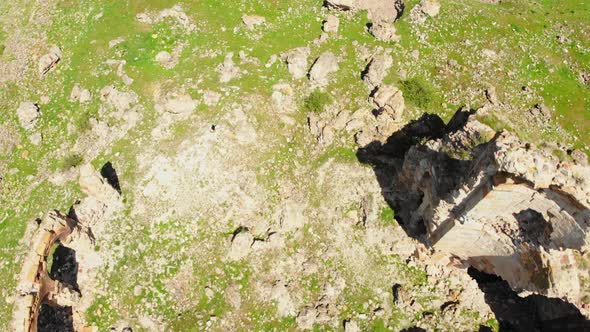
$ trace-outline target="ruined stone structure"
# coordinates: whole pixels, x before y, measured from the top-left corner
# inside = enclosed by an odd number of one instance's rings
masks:
[[[499,276],[508,282],[513,289],[525,295],[530,292],[563,299],[577,306],[585,316],[590,316],[590,289],[586,286],[589,279],[590,254],[587,249],[590,241],[587,230],[590,220],[590,168],[583,162],[575,162],[569,157],[562,160],[552,154],[552,149],[535,147],[506,132],[496,134],[488,127],[479,123],[472,114],[462,128],[452,128],[452,123],[447,126],[444,134],[423,144],[413,145],[405,154],[396,181],[407,191],[392,198],[406,205],[403,221],[409,229],[423,229],[422,239],[436,249],[456,256],[481,271]]]
[[[55,280],[50,277],[49,259],[58,244],[67,244],[77,249],[83,246],[85,241],[91,244],[94,240],[91,229],[101,219],[110,217],[113,211],[119,209],[120,199],[120,193],[90,165],[80,167],[80,187],[88,196],[83,199],[73,206],[68,216],[56,211],[48,212],[34,231],[30,241],[28,252],[26,253],[19,279],[13,316],[13,330],[19,332],[33,332],[37,331],[42,305],[72,308],[71,324],[73,329],[81,332],[92,331],[96,329],[85,324],[78,309],[81,305],[81,297],[90,292],[84,285],[73,285]],[[83,271],[87,274],[89,269],[84,266],[84,258],[79,262]]]
[[[56,243],[63,240],[71,234],[76,224],[74,220],[62,215],[57,212],[51,211],[42,219],[38,229],[33,236],[30,249],[26,256],[20,276],[20,281],[18,287],[19,296],[16,297],[15,304],[15,311],[14,323],[15,331],[19,331],[28,332],[37,330],[37,322],[42,303],[58,304],[59,296],[60,292],[71,287],[50,278],[48,270],[48,263],[47,259],[52,249]]]

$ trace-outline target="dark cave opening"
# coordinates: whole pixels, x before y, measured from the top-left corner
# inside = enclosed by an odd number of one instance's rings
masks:
[[[53,261],[49,275],[52,279],[71,286],[75,289],[78,289],[77,279],[78,269],[78,264],[76,258],[76,252],[72,249],[64,246],[60,244],[55,250],[53,256]]]
[[[73,311],[71,307],[55,306],[56,305],[43,304],[39,312],[37,328],[38,332],[74,332],[73,315]]]

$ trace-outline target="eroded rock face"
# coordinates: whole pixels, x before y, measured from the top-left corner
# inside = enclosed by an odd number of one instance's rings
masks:
[[[458,112],[448,125],[432,116],[426,116],[408,125],[382,145],[381,166],[376,168],[382,184],[389,187],[386,198],[394,207],[400,222],[408,234],[443,252],[449,253],[481,271],[499,276],[508,282],[513,289],[525,294],[530,292],[564,299],[578,307],[584,315],[590,316],[590,308],[585,302],[590,292],[584,285],[588,275],[588,245],[590,241],[587,230],[590,219],[590,167],[572,161],[561,161],[549,152],[522,141],[509,132],[496,133],[488,127],[480,123],[468,112]],[[391,159],[383,164],[384,156]],[[423,145],[416,142],[427,140]]]

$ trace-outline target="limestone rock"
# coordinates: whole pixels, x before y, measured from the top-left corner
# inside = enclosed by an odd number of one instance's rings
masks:
[[[308,71],[308,58],[310,54],[310,49],[307,47],[300,47],[290,50],[282,55],[283,60],[287,62],[288,69],[293,78],[298,79],[305,77]]]
[[[381,85],[378,89],[374,94],[371,99],[371,100],[378,109],[384,112],[390,116],[394,121],[399,121],[402,117],[405,106],[403,95],[402,91],[396,87],[391,85]]]
[[[21,126],[23,128],[26,130],[30,130],[34,128],[40,117],[40,113],[38,105],[32,102],[21,102],[16,112]]]
[[[80,167],[79,182],[81,191],[89,196],[94,198],[101,202],[106,203],[119,199],[120,195],[93,167],[91,164],[86,164]]]
[[[247,230],[238,230],[237,234],[234,235],[231,242],[231,247],[227,257],[231,260],[238,260],[243,258],[247,256],[252,250],[252,246],[254,242],[254,238],[251,233]]]
[[[92,95],[90,91],[79,86],[81,85],[77,84],[76,84],[72,90],[69,101],[74,102],[78,102],[82,104],[84,104],[90,102]]]
[[[339,24],[339,19],[335,15],[329,14],[323,24],[323,31],[327,33],[336,33],[338,32]]]
[[[440,11],[440,0],[423,0],[411,10],[410,16],[413,21],[417,23],[421,23],[425,22],[428,17],[434,17],[438,15]]]
[[[387,75],[390,69],[393,64],[393,60],[391,56],[387,55],[378,55],[373,57],[367,66],[363,77],[363,81],[371,88],[373,88],[381,84],[383,80]]]
[[[39,75],[42,77],[46,75],[47,73],[51,71],[56,67],[62,56],[62,52],[60,48],[56,46],[53,46],[48,53],[44,55],[39,59],[38,68]]]
[[[546,105],[542,104],[536,104],[534,107],[529,110],[529,114],[534,118],[540,121],[544,122],[550,120],[552,116],[552,113],[550,109]]]
[[[184,49],[185,43],[180,43],[173,49],[172,54],[166,51],[162,51],[157,54],[155,58],[165,69],[171,69],[175,67],[178,63],[183,49]]]
[[[339,69],[337,57],[331,52],[325,52],[314,62],[309,73],[309,78],[311,82],[319,86],[324,86],[329,83],[329,79],[331,74],[336,72]]]
[[[587,226],[590,222],[590,168],[586,165],[560,160],[547,151],[522,141],[509,132],[497,133],[479,122],[471,111],[462,110],[446,125],[436,116],[426,115],[407,126],[388,141],[390,158],[400,158],[401,170],[391,176],[396,190],[389,199],[409,235],[422,236],[436,249],[453,255],[481,271],[500,276],[516,291],[525,291],[564,299],[577,306],[584,315],[590,316],[590,308],[581,300],[590,296],[590,291],[581,284],[589,272],[589,267],[582,262],[590,255],[586,250],[590,242]],[[420,138],[432,138],[421,144],[412,144]]]
[[[199,104],[199,100],[194,100],[188,95],[179,95],[179,96],[168,98],[164,106],[165,111],[173,114],[186,115],[192,113],[196,109]]]
[[[257,26],[265,24],[266,20],[265,17],[257,15],[243,15],[241,19],[248,29],[252,30],[253,29]]]
[[[226,83],[232,80],[241,76],[241,72],[239,68],[234,64],[233,57],[234,53],[230,51],[225,57],[224,62],[217,67],[217,71],[219,72],[220,76],[219,81],[222,83]]]
[[[333,10],[350,11],[367,10],[369,19],[376,21],[377,20],[384,20],[389,22],[393,22],[401,17],[405,6],[403,0],[326,0],[325,3],[328,8]]]
[[[222,95],[214,91],[208,90],[207,90],[203,92],[203,103],[208,106],[213,106],[220,102],[221,96]]]
[[[196,30],[196,26],[193,22],[179,5],[174,5],[173,7],[165,9],[157,13],[150,12],[140,13],[136,15],[136,18],[139,22],[147,24],[156,24],[161,22],[167,19],[172,19],[181,27],[187,32],[193,32]]]
[[[349,320],[344,322],[344,331],[347,332],[360,332],[361,330],[355,320]]]
[[[431,17],[434,17],[438,15],[440,11],[440,4],[439,0],[423,0],[421,3],[421,11],[427,15]]]
[[[369,29],[369,33],[375,37],[378,40],[386,42],[394,41],[396,42],[400,40],[400,36],[396,34],[396,29],[394,25],[388,22],[384,21],[376,21],[371,25]]]
[[[101,99],[107,102],[111,106],[115,109],[120,112],[124,112],[130,109],[133,104],[137,103],[139,97],[133,92],[123,92],[118,90],[113,86],[107,86],[101,90]]]
[[[325,2],[328,7],[329,8],[339,10],[351,10],[356,5],[357,1],[353,0],[326,0]]]

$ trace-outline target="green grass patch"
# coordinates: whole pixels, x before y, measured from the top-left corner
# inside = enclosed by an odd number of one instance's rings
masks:
[[[76,153],[72,153],[72,154],[67,155],[63,160],[61,164],[61,169],[63,170],[67,170],[80,166],[84,160],[82,155]]]
[[[433,88],[424,80],[420,78],[411,78],[411,79],[400,81],[400,89],[402,90],[404,98],[412,104],[417,107],[425,109],[430,107],[433,105],[435,98],[435,93]]]
[[[332,99],[329,94],[318,89],[316,89],[308,96],[304,100],[303,106],[305,111],[309,112],[318,113],[322,113],[325,109],[325,107],[331,103]]]

